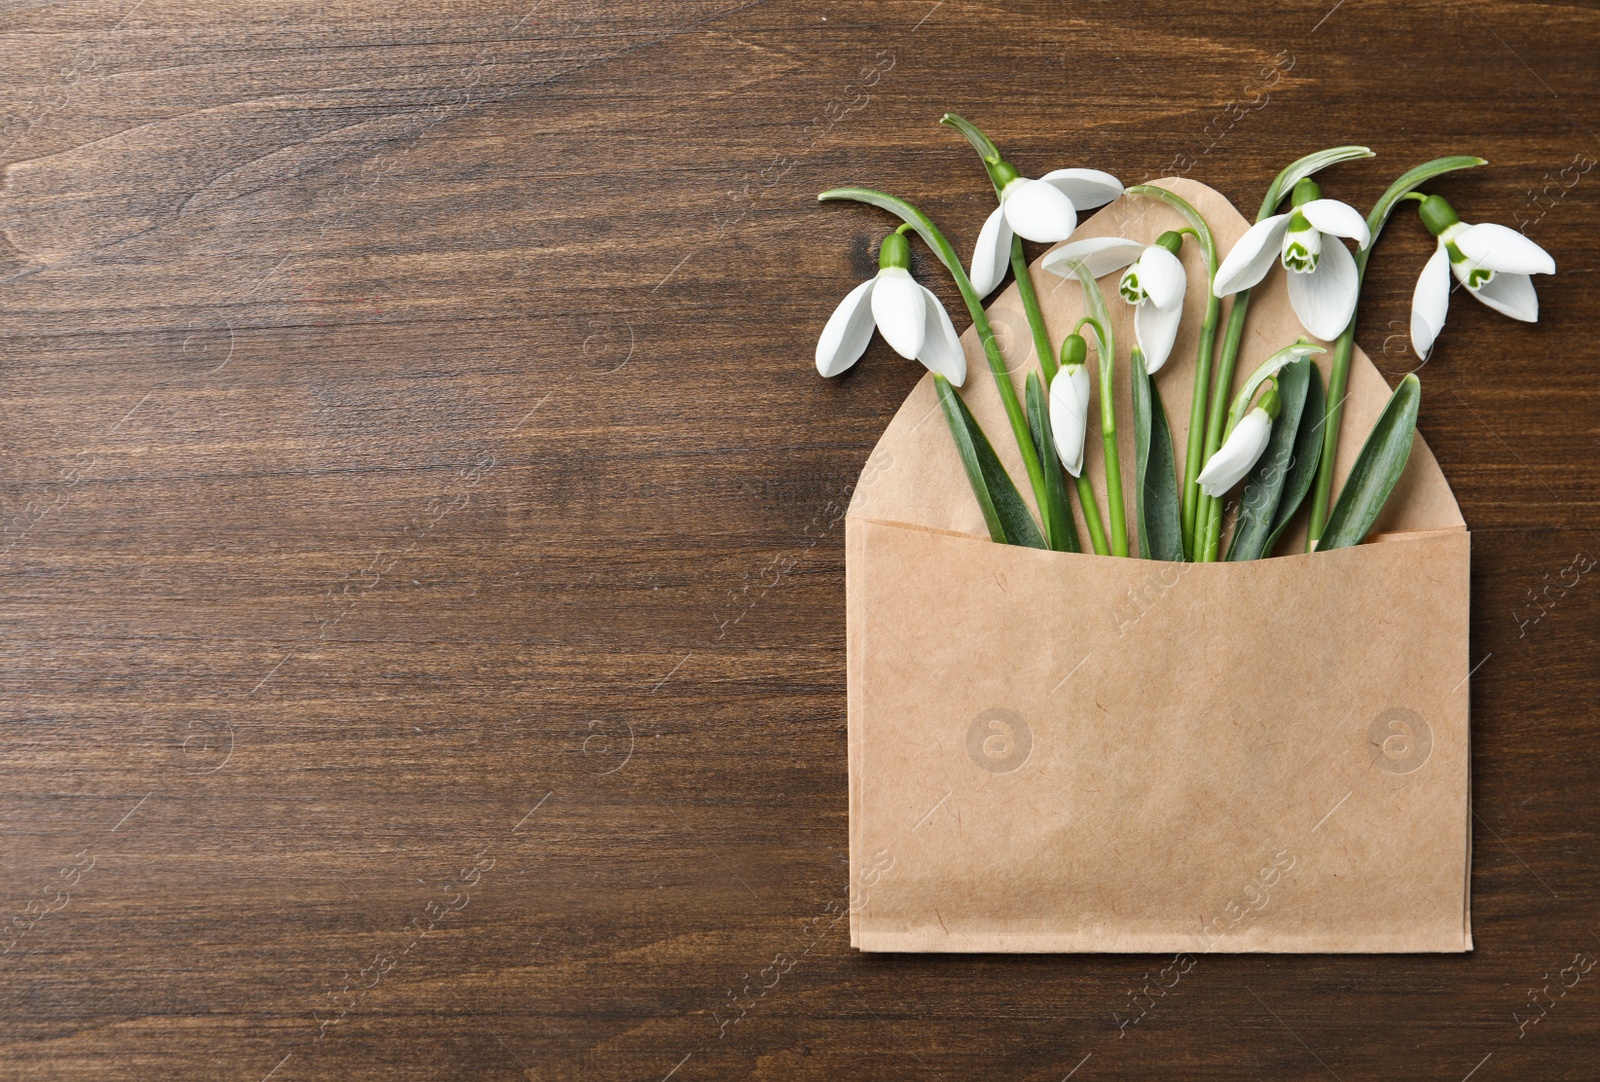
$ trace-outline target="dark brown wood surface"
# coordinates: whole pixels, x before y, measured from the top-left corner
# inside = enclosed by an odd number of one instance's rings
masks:
[[[1600,312],[1600,10],[1561,3],[1130,5],[1095,2],[648,0],[627,4],[17,2],[0,10],[0,228],[0,652],[0,1077],[7,1079],[1155,1079],[1588,1079],[1600,1076],[1600,971],[1560,988],[1575,954],[1600,959],[1598,575],[1572,571],[1599,557]],[[824,186],[879,183],[921,203],[967,252],[992,199],[966,144],[935,122],[951,108],[986,126],[1025,173],[1082,164],[1134,181],[1187,171],[1252,210],[1276,169],[1309,148],[1364,141],[1380,158],[1328,174],[1326,192],[1365,207],[1406,166],[1444,153],[1481,153],[1492,166],[1438,185],[1467,217],[1521,226],[1557,258],[1536,328],[1512,323],[1457,295],[1447,332],[1424,370],[1421,424],[1473,527],[1474,951],[1448,957],[1211,956],[1122,1034],[1116,1016],[1164,959],[1133,956],[864,956],[848,948],[842,512],[869,449],[920,372],[877,342],[849,378],[824,383],[811,367],[815,334],[842,293],[870,272],[882,215],[813,202]],[[1359,341],[1393,381],[1415,366],[1403,338],[1412,286],[1431,242],[1408,212],[1374,256]]]

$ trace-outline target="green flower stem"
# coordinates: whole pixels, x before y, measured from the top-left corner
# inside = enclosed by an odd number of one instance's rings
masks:
[[[1115,355],[1115,337],[1103,295],[1097,281],[1081,262],[1073,268],[1084,288],[1086,315],[1085,319],[1095,334],[1099,373],[1099,389],[1107,496],[1107,514],[1110,521],[1110,555],[1124,557],[1129,555],[1128,535],[1117,441],[1113,386]]]
[[[1335,344],[1327,394],[1327,405],[1323,426],[1323,447],[1311,500],[1307,551],[1311,551],[1320,539],[1327,522],[1333,482],[1333,475],[1356,330],[1357,314],[1353,316]],[[1413,197],[1413,190],[1421,184],[1446,172],[1487,164],[1484,159],[1471,156],[1452,156],[1434,160],[1409,170],[1395,181],[1373,207],[1367,222],[1372,239],[1367,248],[1355,254],[1359,290],[1372,249],[1393,210],[1402,200]]]
[[[978,153],[987,167],[992,167],[1002,160],[999,150],[983,131],[959,115],[952,113],[946,113],[941,118],[940,123],[955,129],[964,136]]]
[[[848,200],[866,203],[894,213],[914,229],[949,271],[968,308],[969,315],[982,343],[989,366],[1002,400],[1038,506],[1045,508],[1049,500],[1042,470],[1025,415],[984,307],[953,248],[929,218],[910,203],[883,192],[864,188],[848,187],[828,190],[819,195],[819,201]]]
[[[1085,522],[1090,536],[1092,550],[1097,555],[1111,555],[1111,549],[1099,511],[1091,480],[1086,476],[1079,476],[1074,478],[1075,487],[1084,513]]]
[[[1311,552],[1316,546],[1326,524],[1333,479],[1333,459],[1337,452],[1339,432],[1342,425],[1342,406],[1347,394],[1349,371],[1353,350],[1356,318],[1353,314],[1350,323],[1335,344],[1331,365],[1327,395],[1327,406],[1323,421],[1323,447],[1311,498],[1306,551]],[[1357,253],[1358,287],[1364,277],[1365,253]]]
[[[1202,464],[1220,449],[1225,433],[1228,401],[1243,335],[1250,294],[1248,289],[1235,294],[1218,362],[1207,423]],[[1198,502],[1195,559],[1202,562],[1215,562],[1219,557],[1222,502],[1220,498],[1201,495]]]
[[[1058,370],[1039,302],[1024,255],[1020,238],[1013,237],[1011,263],[1021,301],[1025,310],[1047,388]],[[1110,550],[1091,482],[1087,477],[1078,476],[1074,480],[1093,550],[1097,555],[1108,555]]]
[[[1249,304],[1250,290],[1242,290],[1235,294],[1216,371],[1206,433],[1204,460],[1208,460],[1221,445],[1227,407]],[[1345,161],[1375,156],[1369,148],[1354,145],[1330,148],[1302,157],[1281,171],[1268,188],[1256,217],[1257,224],[1272,216],[1280,203],[1300,181],[1331,165]],[[1219,557],[1223,504],[1220,498],[1202,497],[1196,527],[1200,537],[1195,559],[1214,563]]]
[[[1023,304],[1044,378],[1044,385],[1047,390],[1057,370],[1054,352],[1023,249],[1020,237],[1013,236],[1010,259],[1020,298]]]
[[[1054,353],[1028,266],[1020,237],[1013,236],[1010,260],[1019,295],[1029,323],[1047,390],[1057,370]],[[998,200],[1002,192],[995,170],[1003,160],[999,150],[983,131],[957,114],[947,113],[940,119],[942,123],[960,132],[978,153],[988,175]],[[1089,478],[1080,476],[1074,480],[1093,550],[1097,555],[1108,555],[1109,549],[1105,531]]]
[[[1192,205],[1168,190],[1150,185],[1136,185],[1127,189],[1128,193],[1156,198],[1178,210],[1190,224],[1190,230],[1200,244],[1207,268],[1207,306],[1199,334],[1182,493],[1182,526],[1185,545],[1190,553],[1196,552],[1194,533],[1202,495],[1196,480],[1204,458],[1207,414],[1207,392],[1211,385],[1212,363],[1217,325],[1220,319],[1221,302],[1211,289],[1219,263],[1215,243],[1207,223]]]

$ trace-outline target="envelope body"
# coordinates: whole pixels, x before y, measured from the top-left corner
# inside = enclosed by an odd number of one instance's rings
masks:
[[[1469,536],[1448,486],[1421,437],[1371,540],[1351,549],[1305,554],[1301,525],[1270,560],[1190,565],[1027,549],[990,542],[927,378],[909,396],[863,470],[846,522],[852,945],[867,951],[1072,952],[1428,952],[1470,950]],[[1205,270],[1186,247],[1191,286],[1183,332],[1158,382],[1177,448],[1183,448]],[[1239,375],[1300,334],[1278,272],[1255,291]],[[1384,376],[1357,350],[1335,477],[1342,479],[1389,393]],[[969,329],[966,399],[1014,478],[1026,480],[981,348]],[[1183,222],[1163,204],[1126,196],[1085,223],[1076,236],[1119,235],[1148,241]],[[1018,383],[1035,360],[1014,285],[989,310]],[[1223,252],[1247,225],[1220,194],[1188,180],[1159,181],[1202,210]],[[1035,271],[1053,341],[1082,313],[1081,285]],[[1118,337],[1134,330],[1108,279]],[[1093,428],[1086,473],[1103,471]],[[1126,372],[1113,387],[1126,409]]]

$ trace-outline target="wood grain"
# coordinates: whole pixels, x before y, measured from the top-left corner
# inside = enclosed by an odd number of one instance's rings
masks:
[[[1600,397],[1595,345],[1600,17],[1590,5],[1510,2],[1176,5],[908,0],[846,5],[801,0],[399,5],[372,3],[23,3],[0,11],[0,229],[0,530],[0,917],[0,1077],[37,1079],[1184,1078],[1591,1078],[1600,1041],[1600,970],[1535,1009],[1529,997],[1581,952],[1600,958],[1595,654],[1600,585],[1562,570],[1599,554]],[[1423,380],[1422,426],[1474,529],[1474,932],[1468,957],[1208,957],[1142,1021],[1119,1035],[1116,1012],[1164,960],[1133,957],[865,957],[847,948],[842,510],[867,452],[919,373],[878,343],[849,377],[824,384],[810,365],[814,336],[841,293],[869,271],[881,217],[813,201],[835,183],[879,183],[919,202],[967,250],[991,199],[964,143],[934,123],[949,108],[984,125],[1025,173],[1083,164],[1135,181],[1183,168],[1248,207],[1284,161],[1316,146],[1364,141],[1380,158],[1329,174],[1327,192],[1365,207],[1406,166],[1444,153],[1481,153],[1493,166],[1438,185],[1467,217],[1521,226],[1557,258],[1537,327],[1514,324],[1460,298]],[[1386,234],[1371,265],[1360,342],[1393,382],[1414,365],[1400,336],[1429,238],[1409,220]],[[786,952],[798,962],[768,991],[761,971]]]

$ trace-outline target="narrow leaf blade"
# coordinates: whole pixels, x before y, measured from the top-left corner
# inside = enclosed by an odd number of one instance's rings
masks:
[[[1323,426],[1326,420],[1326,396],[1319,367],[1310,365],[1306,399],[1301,415],[1302,419],[1295,441],[1294,456],[1273,521],[1272,530],[1263,549],[1263,556],[1270,555],[1279,538],[1313,487],[1323,447]]]
[[[1048,406],[1042,382],[1036,372],[1029,372],[1025,386],[1026,407],[1031,431],[1044,474],[1047,497],[1047,505],[1044,516],[1045,535],[1050,548],[1056,551],[1081,552],[1081,547],[1070,505],[1063,471],[1055,445],[1050,424]]]
[[[1358,545],[1366,538],[1393,488],[1402,474],[1411,451],[1420,401],[1420,382],[1414,374],[1409,374],[1401,381],[1370,433],[1334,506],[1318,545],[1318,551]]]
[[[963,401],[944,377],[935,374],[935,388],[974,493],[977,498],[993,541],[1034,548],[1046,548],[1044,538],[1016,487],[1000,462],[989,441]]]
[[[1135,349],[1132,356],[1132,391],[1135,423],[1136,479],[1138,495],[1138,530],[1140,551],[1143,558],[1172,562],[1182,562],[1188,559],[1183,540],[1181,505],[1178,496],[1175,456],[1169,426],[1158,391],[1149,376],[1142,353]]]
[[[1230,561],[1258,560],[1268,551],[1267,547],[1289,474],[1296,465],[1294,456],[1299,443],[1299,430],[1308,415],[1305,410],[1313,365],[1309,358],[1301,357],[1280,370],[1278,375],[1281,412],[1272,430],[1268,445],[1247,479],[1226,559]]]

